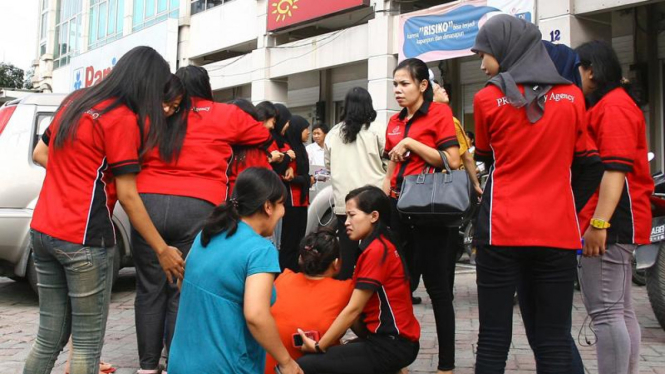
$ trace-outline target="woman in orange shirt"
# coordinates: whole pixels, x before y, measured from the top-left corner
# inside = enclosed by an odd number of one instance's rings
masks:
[[[297,334],[298,328],[308,331],[316,331],[320,337],[324,335],[333,322],[349,302],[353,288],[352,280],[341,281],[333,278],[340,272],[341,267],[339,243],[334,232],[323,230],[306,236],[301,243],[299,250],[299,262],[301,273],[295,273],[287,268],[275,281],[277,300],[270,310],[275,319],[282,341],[292,358],[297,359],[303,355],[301,349],[293,345],[293,334]],[[274,369],[276,362],[271,356],[267,355],[265,374],[274,374]]]

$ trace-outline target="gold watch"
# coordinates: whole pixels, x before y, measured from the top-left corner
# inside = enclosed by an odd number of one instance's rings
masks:
[[[595,218],[592,218],[590,222],[590,225],[595,228],[598,229],[606,229],[612,226],[611,225],[609,222],[608,222],[604,220]]]

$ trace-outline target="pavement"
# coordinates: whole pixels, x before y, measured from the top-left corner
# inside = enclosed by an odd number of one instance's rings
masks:
[[[0,374],[20,373],[35,337],[38,326],[38,299],[27,284],[0,277]],[[113,363],[118,369],[117,374],[135,373],[138,367],[138,357],[136,345],[134,315],[135,274],[133,269],[123,269],[113,291],[105,343],[102,356],[103,360]],[[463,263],[457,265],[455,291],[457,367],[455,374],[473,374],[474,356],[478,327],[478,310],[474,267]],[[656,320],[649,304],[645,287],[633,286],[633,300],[642,331],[642,339],[640,357],[640,374],[665,374],[665,333]],[[434,320],[430,301],[422,287],[416,293],[423,298],[423,304],[415,306],[415,312],[422,326],[421,349],[417,360],[409,368],[410,374],[435,373],[438,351]],[[517,306],[514,315],[513,341],[507,364],[506,373],[535,373],[535,362],[527,341]],[[580,335],[578,345],[588,373],[597,373],[595,346],[586,346],[584,334]],[[576,340],[587,315],[579,292],[575,293],[573,313],[573,336]],[[64,373],[64,362],[68,354],[66,348],[57,361],[54,373]],[[588,339],[593,340],[593,332],[587,332]]]

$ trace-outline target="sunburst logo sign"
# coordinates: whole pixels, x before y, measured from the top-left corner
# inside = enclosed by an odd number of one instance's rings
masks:
[[[292,17],[293,13],[291,12],[298,9],[298,5],[296,3],[300,0],[277,0],[271,4],[274,9],[272,12],[273,15],[276,15],[276,22],[284,21],[287,17]]]

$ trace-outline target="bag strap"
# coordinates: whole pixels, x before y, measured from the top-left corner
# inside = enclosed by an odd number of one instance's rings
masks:
[[[444,165],[444,169],[446,170],[446,174],[450,175],[452,172],[451,167],[450,169],[449,163],[446,156],[444,152],[440,150],[437,150],[442,160]],[[421,173],[422,174],[429,174],[431,167],[430,165],[426,164],[426,165]]]

